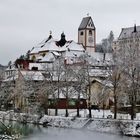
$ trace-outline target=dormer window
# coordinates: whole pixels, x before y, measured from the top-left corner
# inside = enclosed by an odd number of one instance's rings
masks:
[[[46,54],[45,51],[42,55],[43,58]]]

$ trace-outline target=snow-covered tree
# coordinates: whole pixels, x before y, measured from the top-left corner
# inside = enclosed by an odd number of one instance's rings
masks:
[[[101,44],[98,44],[96,50],[97,52],[101,52],[106,54],[107,53],[113,52],[112,51],[112,44],[114,40],[114,36],[113,31],[110,31],[110,33],[108,37],[103,39],[102,38]]]
[[[121,93],[122,88],[121,88],[123,81],[124,83],[124,78],[123,73],[124,67],[121,63],[120,57],[121,59],[121,57],[119,52],[115,51],[114,53],[113,51],[113,63],[111,67],[109,66],[107,65],[109,64],[105,64],[105,68],[106,66],[107,68],[106,72],[108,76],[105,81],[106,81],[105,87],[107,83],[110,87],[110,91],[111,90],[113,95],[111,96],[113,96],[114,110],[114,119],[117,119],[118,105],[120,104],[119,99],[121,97],[122,91]]]
[[[69,99],[72,98],[72,97],[74,93],[73,87],[75,82],[75,78],[73,69],[72,69],[71,65],[67,64],[65,64],[64,75],[63,76],[64,80],[63,85],[64,88],[61,89],[64,96],[65,96],[66,104],[66,110],[65,108],[66,112],[65,116],[68,117],[69,112],[68,114]]]
[[[88,54],[84,54],[86,55],[82,55],[81,58],[80,58],[83,63],[83,67],[84,71],[83,73],[85,88],[86,86],[86,91],[87,105],[89,112],[89,118],[92,118],[91,103],[91,98],[92,94],[91,96],[92,93],[91,88],[92,84],[91,75],[91,69],[90,60],[91,56]]]
[[[85,78],[85,74],[84,63],[79,64],[81,65],[76,65],[72,66],[75,68],[72,68],[76,70],[74,70],[75,76],[75,80],[74,89],[76,92],[77,93],[76,96],[77,112],[77,117],[80,117],[80,111],[79,113],[80,109],[80,101],[81,97],[85,98],[86,96],[86,87]]]
[[[129,98],[129,102],[131,105],[131,119],[133,120],[136,114],[136,105],[139,100],[140,88],[140,47],[138,43],[137,44],[134,38],[132,38],[132,40],[131,44],[127,44],[123,47],[120,50],[122,55],[121,56],[122,60],[122,64],[125,68],[123,72],[123,73],[125,76],[125,86],[127,87],[124,87],[127,94]]]
[[[57,88],[54,94],[56,95],[54,95],[55,103],[54,101],[55,105],[55,114],[57,117],[58,113],[58,106],[59,98],[62,86],[63,78],[62,77],[64,73],[64,60],[62,56],[61,57],[59,56],[56,60],[53,65],[54,65],[54,77],[56,81],[56,88]]]

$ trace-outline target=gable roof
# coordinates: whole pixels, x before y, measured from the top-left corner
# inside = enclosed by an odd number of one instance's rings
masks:
[[[130,27],[126,28],[122,28],[122,30],[120,34],[118,39],[122,39],[132,37],[132,33],[134,33],[134,27]],[[136,26],[136,29],[137,33],[136,31],[137,35],[139,35],[140,37],[140,26]]]
[[[85,29],[87,26],[90,20],[92,21],[93,27],[94,29],[95,27],[92,19],[89,15],[89,17],[85,17],[83,18],[81,23],[78,29],[78,30]]]

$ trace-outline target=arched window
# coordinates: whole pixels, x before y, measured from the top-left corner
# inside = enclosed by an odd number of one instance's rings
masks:
[[[36,59],[35,55],[33,55],[31,60],[35,61]]]
[[[80,35],[83,35],[83,31],[82,32],[81,30]]]
[[[92,36],[92,30],[89,30],[89,36]]]

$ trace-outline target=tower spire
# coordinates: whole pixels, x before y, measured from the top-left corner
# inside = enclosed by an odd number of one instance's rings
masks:
[[[134,25],[134,33],[138,32],[137,31],[136,22]]]

